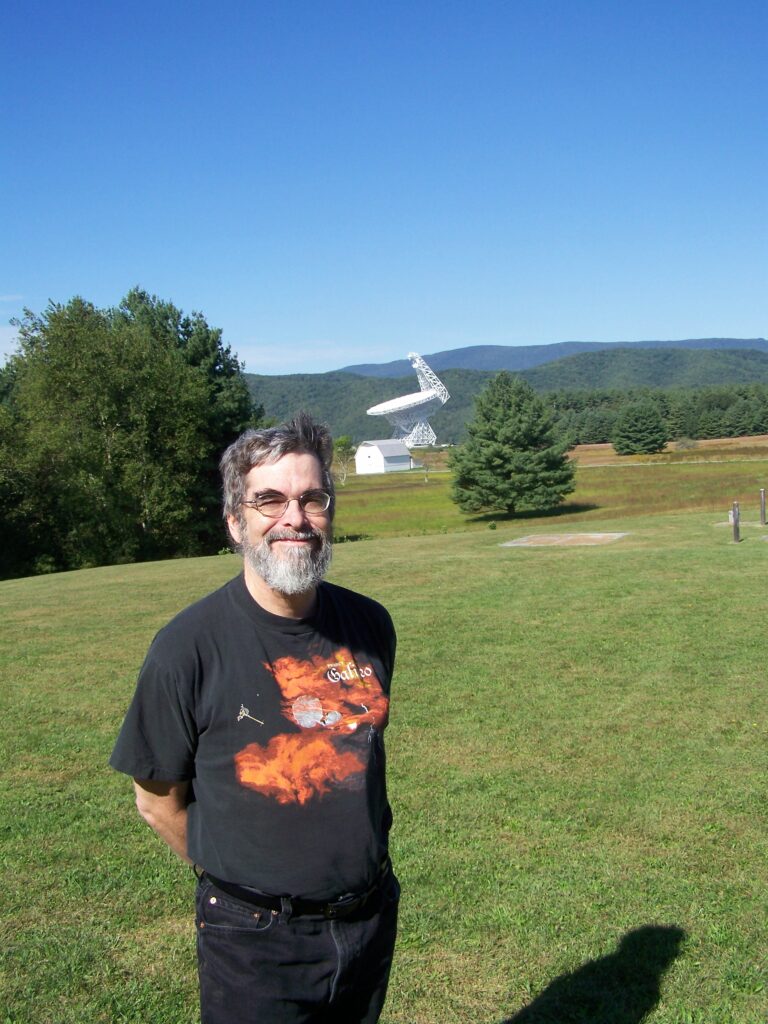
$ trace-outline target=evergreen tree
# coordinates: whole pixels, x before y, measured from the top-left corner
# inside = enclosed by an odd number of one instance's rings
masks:
[[[704,411],[699,415],[698,422],[698,428],[696,436],[702,439],[718,439],[727,436],[728,430],[726,419],[726,414],[723,410],[712,407]]]
[[[684,394],[676,393],[671,396],[668,413],[664,418],[666,435],[669,440],[676,440],[684,438],[691,438],[695,436],[697,427],[697,419],[689,401]]]
[[[727,436],[740,437],[756,434],[760,432],[761,418],[761,411],[756,401],[740,396],[730,407],[725,414],[724,422],[727,432]]]
[[[503,512],[543,511],[559,504],[574,488],[574,466],[565,455],[566,443],[555,441],[552,416],[544,403],[527,383],[505,370],[494,377],[477,399],[474,418],[468,426],[466,442],[452,453],[450,463],[453,471],[452,498],[464,512],[498,511]]]
[[[663,417],[654,403],[646,400],[627,405],[619,414],[617,418],[612,439],[615,450],[620,455],[624,455],[661,452],[664,448],[667,440],[667,431]]]
[[[579,443],[584,444],[596,444],[609,442],[613,433],[616,417],[612,410],[602,409],[587,409],[580,418]]]

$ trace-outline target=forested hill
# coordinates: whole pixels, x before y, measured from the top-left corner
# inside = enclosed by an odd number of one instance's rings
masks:
[[[757,351],[618,348],[572,356],[520,373],[538,391],[626,390],[672,388],[696,389],[716,385],[768,383],[768,353]],[[336,436],[347,434],[355,441],[389,437],[392,429],[386,420],[367,417],[366,408],[378,403],[419,389],[414,371],[401,378],[365,377],[340,371],[330,373],[271,376],[245,374],[254,399],[263,405],[266,416],[282,421],[299,408],[306,409],[328,423]],[[451,395],[449,402],[430,419],[441,443],[455,443],[463,438],[465,424],[472,415],[474,398],[495,373],[489,371],[449,370],[440,373]]]
[[[337,371],[324,374],[273,376],[245,375],[255,400],[262,404],[267,417],[282,421],[299,409],[305,409],[328,424],[335,436],[348,435],[355,441],[389,438],[393,429],[386,419],[367,416],[366,409],[380,402],[419,390],[414,372],[403,378],[369,378]],[[475,371],[449,370],[440,374],[451,395],[450,401],[431,418],[441,443],[455,443],[463,437],[465,423],[472,415],[474,397],[494,374]]]
[[[424,355],[426,362],[437,372],[453,369],[493,371],[506,370],[517,372],[529,369],[574,355],[621,349],[635,350],[640,349],[750,349],[768,352],[768,341],[761,339],[706,338],[675,341],[597,342],[572,341],[543,345],[517,346],[479,345],[438,352]],[[339,371],[372,377],[400,377],[412,372],[407,358],[391,362],[359,364],[343,367]]]
[[[536,390],[583,389],[620,389],[672,387],[683,388],[697,388],[722,384],[768,383],[768,353],[763,351],[719,349],[706,350],[618,348],[610,350],[576,355],[525,371],[521,374]]]

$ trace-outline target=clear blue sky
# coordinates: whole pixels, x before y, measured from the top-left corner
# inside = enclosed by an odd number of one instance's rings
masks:
[[[5,5],[0,50],[3,119],[0,164],[0,351],[13,348],[9,317],[81,294],[99,306],[113,305],[135,284],[185,309],[202,311],[254,373],[312,372],[474,344],[527,344],[572,340],[623,340],[768,335],[768,4],[763,0],[510,0],[506,2],[281,0],[234,2],[12,0]]]

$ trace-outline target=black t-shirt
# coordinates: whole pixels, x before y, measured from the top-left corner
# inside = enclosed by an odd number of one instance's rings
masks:
[[[217,877],[272,893],[322,900],[369,888],[386,853],[391,814],[386,794],[383,734],[387,721],[396,636],[388,612],[375,601],[329,583],[321,583],[312,617],[296,621],[268,613],[252,599],[241,575],[179,614],[156,635],[140,673],[137,688],[109,762],[113,767],[138,779],[191,782],[188,828],[188,855]]]

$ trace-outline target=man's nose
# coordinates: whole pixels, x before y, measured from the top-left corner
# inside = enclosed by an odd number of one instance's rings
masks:
[[[280,518],[280,523],[295,529],[307,523],[307,515],[300,503],[299,498],[288,499],[287,507]]]

